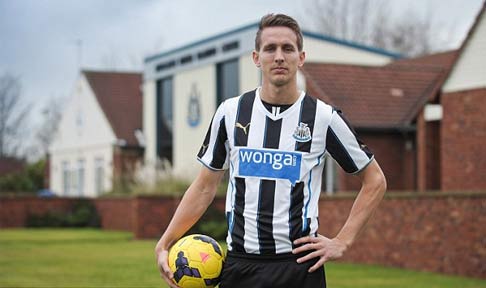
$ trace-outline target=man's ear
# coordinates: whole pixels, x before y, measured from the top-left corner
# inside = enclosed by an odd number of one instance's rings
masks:
[[[255,49],[252,53],[252,57],[254,62],[256,66],[256,67],[260,68],[261,64],[260,65],[259,54]]]
[[[306,54],[305,56],[305,51],[301,51],[303,52],[300,52],[299,59],[299,65],[297,66],[302,67],[304,65]]]

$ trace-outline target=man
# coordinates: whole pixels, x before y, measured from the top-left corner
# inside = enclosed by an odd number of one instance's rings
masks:
[[[270,14],[262,17],[255,41],[254,62],[262,73],[262,86],[238,97],[228,99],[217,109],[203,144],[198,154],[199,161],[204,164],[199,174],[186,192],[167,229],[157,244],[155,251],[161,276],[172,287],[177,287],[171,280],[173,276],[167,264],[168,249],[200,218],[211,202],[225,170],[229,169],[229,182],[226,201],[226,210],[229,230],[227,239],[228,254],[222,273],[220,287],[325,287],[324,263],[341,257],[352,244],[382,198],[386,188],[385,178],[379,166],[365,146],[358,141],[338,110],[297,90],[296,74],[299,67],[303,66],[305,58],[300,28],[294,19],[282,14]],[[357,197],[346,222],[336,237],[330,238],[317,234],[318,224],[318,204],[324,158],[328,152],[343,168],[346,172],[355,173],[362,183],[362,187]]]

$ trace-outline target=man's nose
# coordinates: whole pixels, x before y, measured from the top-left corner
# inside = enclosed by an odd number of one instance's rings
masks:
[[[275,55],[274,61],[279,64],[283,63],[284,59],[283,54],[281,49],[277,49]]]

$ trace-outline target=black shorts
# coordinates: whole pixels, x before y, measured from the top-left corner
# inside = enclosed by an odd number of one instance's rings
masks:
[[[220,288],[291,288],[295,287],[302,288],[325,288],[326,284],[324,266],[311,273],[307,270],[316,263],[319,258],[316,258],[300,264],[296,262],[297,258],[302,257],[302,255],[297,256],[290,253],[286,254],[272,255],[257,255],[228,252],[221,276]]]

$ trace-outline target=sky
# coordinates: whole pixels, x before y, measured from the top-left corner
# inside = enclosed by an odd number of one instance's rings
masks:
[[[288,14],[299,20],[304,28],[311,25],[307,12],[313,0],[253,0],[235,1],[213,0],[48,0],[0,0],[0,74],[9,73],[19,78],[22,89],[22,96],[24,103],[32,105],[31,120],[31,128],[35,126],[43,107],[52,99],[67,99],[71,94],[80,69],[135,71],[143,71],[143,58],[255,22],[265,14],[279,12]],[[429,12],[435,22],[454,35],[446,35],[450,41],[444,44],[443,50],[454,48],[459,46],[482,5],[482,0],[387,0],[396,15],[411,10],[420,13]]]

